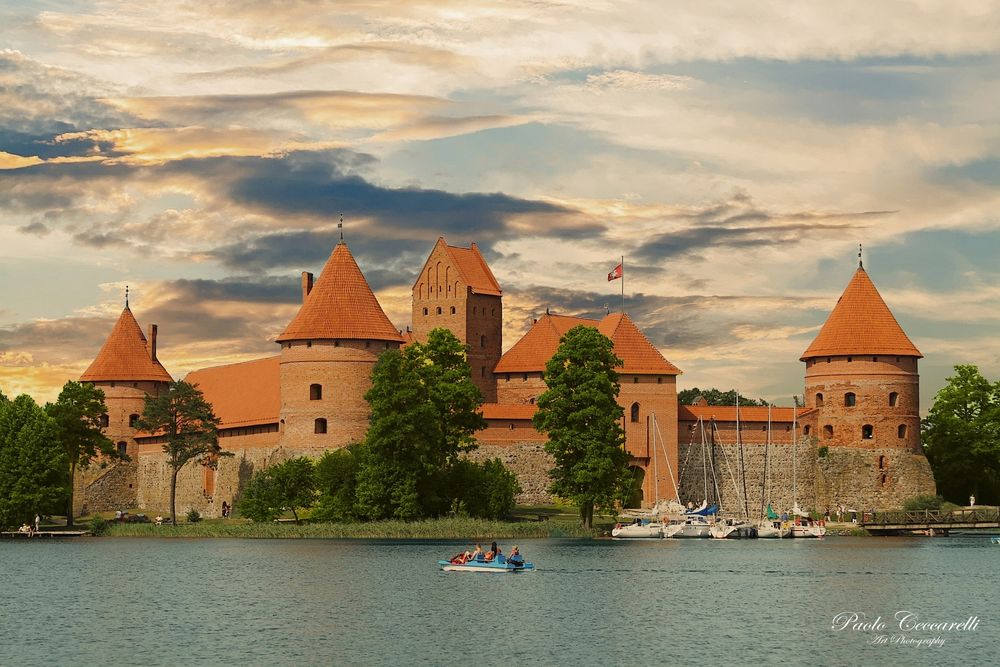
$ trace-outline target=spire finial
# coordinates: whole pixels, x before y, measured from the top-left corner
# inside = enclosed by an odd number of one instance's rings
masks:
[[[126,285],[125,294],[125,308],[129,308],[129,287],[130,286]]]
[[[859,244],[858,258],[859,262],[859,268],[863,268],[862,253],[862,245],[860,242]]]
[[[343,232],[343,213],[340,214],[340,219],[338,224],[338,228],[340,231],[340,240],[342,243],[344,239]]]

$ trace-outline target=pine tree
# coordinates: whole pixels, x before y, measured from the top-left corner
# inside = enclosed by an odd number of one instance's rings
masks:
[[[623,448],[624,434],[621,424],[623,410],[616,401],[620,388],[615,368],[622,363],[614,354],[612,341],[593,327],[578,326],[565,333],[559,347],[547,364],[544,375],[547,389],[538,399],[538,410],[534,418],[535,427],[549,435],[546,450],[555,458],[555,467],[548,473],[553,481],[549,488],[555,495],[574,501],[579,507],[584,527],[592,528],[595,506],[610,508],[629,483],[628,465],[629,457]]]

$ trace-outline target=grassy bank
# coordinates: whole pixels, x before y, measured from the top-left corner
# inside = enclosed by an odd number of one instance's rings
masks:
[[[254,523],[238,519],[201,521],[196,523],[181,523],[177,526],[158,526],[151,524],[110,524],[106,535],[120,537],[197,538],[257,538],[262,539],[285,538],[440,539],[480,540],[534,538],[589,537],[601,534],[601,530],[585,531],[574,516],[567,519],[555,518],[545,521],[492,521],[464,518],[446,518],[411,522],[391,521],[356,523],[308,523],[301,525],[290,523]]]

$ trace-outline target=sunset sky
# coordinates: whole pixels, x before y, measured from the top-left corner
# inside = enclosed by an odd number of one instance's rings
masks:
[[[65,380],[79,378],[120,314],[126,283],[137,320],[160,324],[160,359],[176,379],[199,367],[277,354],[274,339],[298,309],[300,271],[318,272],[336,241],[338,215],[344,213],[346,239],[388,315],[400,329],[409,324],[410,286],[438,235],[459,246],[476,240],[505,291],[505,348],[543,311],[596,316],[620,307],[619,284],[605,277],[624,254],[626,309],[669,360],[684,370],[678,386],[733,388],[787,405],[803,385],[799,359],[857,267],[857,243],[864,243],[865,268],[920,351],[924,410],[955,363],[977,363],[990,378],[1000,375],[1000,10],[997,2],[549,2],[545,0],[160,1],[149,3],[76,0],[0,2],[0,391],[51,400]]]

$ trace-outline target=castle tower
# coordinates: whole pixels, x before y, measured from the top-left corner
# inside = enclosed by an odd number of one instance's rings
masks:
[[[139,483],[135,461],[138,450],[135,438],[137,422],[143,412],[146,395],[157,396],[167,388],[172,379],[157,358],[157,325],[150,325],[147,339],[129,308],[127,298],[125,307],[97,356],[80,378],[81,382],[94,385],[104,392],[107,412],[102,418],[103,432],[114,444],[119,453],[126,454],[132,459],[131,463],[120,462],[109,467],[91,466],[86,469],[78,469],[74,484],[74,514],[81,514],[85,511],[105,511],[136,506]]]
[[[905,334],[863,268],[859,267],[817,336],[799,360],[806,362],[805,399],[807,408],[815,408],[814,419],[804,425],[804,434],[817,437],[821,446],[892,449],[920,452],[919,419],[919,380],[917,364],[922,355]]]
[[[103,390],[108,411],[103,418],[105,435],[115,443],[120,453],[132,454],[135,446],[135,425],[143,411],[145,397],[149,395],[156,396],[173,380],[157,358],[157,324],[150,325],[148,338],[143,334],[126,301],[126,306],[97,356],[80,378],[81,382],[89,383]]]
[[[297,315],[276,340],[281,345],[280,364],[280,446],[298,449],[307,448],[327,449],[340,447],[363,439],[368,423],[369,407],[363,396],[371,386],[371,373],[380,353],[388,349],[398,349],[403,340],[382,309],[346,244],[342,241],[335,247],[314,286],[312,273],[302,273],[303,303]]]
[[[443,237],[438,239],[412,289],[412,318],[414,338],[425,343],[431,330],[440,327],[447,328],[467,346],[473,381],[483,394],[486,403],[496,402],[497,392],[493,372],[502,355],[502,290],[475,243],[469,248],[448,246]]]

